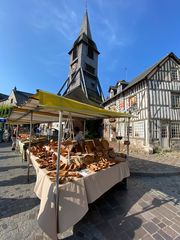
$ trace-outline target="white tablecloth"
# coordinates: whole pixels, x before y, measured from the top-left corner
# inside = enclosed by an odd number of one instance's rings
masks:
[[[70,227],[74,225],[85,215],[88,210],[88,203],[92,203],[104,193],[117,183],[130,176],[127,160],[126,162],[121,162],[111,167],[89,175],[79,179],[76,181],[67,183],[59,186],[60,195],[59,204],[59,228],[60,232],[64,232],[66,230]],[[39,168],[37,162],[35,161],[36,157],[31,154],[31,159],[32,163],[35,168],[37,176],[36,182],[34,190],[37,196],[41,199],[39,212],[38,217],[38,222],[43,231],[53,239],[57,239],[56,230],[56,226],[55,195],[55,183],[51,182],[47,175],[47,170]]]

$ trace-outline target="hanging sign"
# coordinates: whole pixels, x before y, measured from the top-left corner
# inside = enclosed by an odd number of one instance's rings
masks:
[[[0,122],[3,123],[7,122],[6,121],[6,119],[4,118],[0,118]]]

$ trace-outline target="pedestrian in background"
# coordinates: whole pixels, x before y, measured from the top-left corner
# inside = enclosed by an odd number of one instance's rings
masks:
[[[16,144],[16,136],[17,128],[15,127],[13,127],[11,138],[12,142],[12,151],[15,150]]]

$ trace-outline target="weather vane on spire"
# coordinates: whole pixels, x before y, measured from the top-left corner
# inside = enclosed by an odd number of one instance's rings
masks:
[[[85,8],[87,12],[87,0],[85,0]]]

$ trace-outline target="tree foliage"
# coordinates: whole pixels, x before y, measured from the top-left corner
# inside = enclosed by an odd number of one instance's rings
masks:
[[[8,105],[4,105],[0,106],[0,117],[4,118],[8,117],[11,112],[12,107]]]

